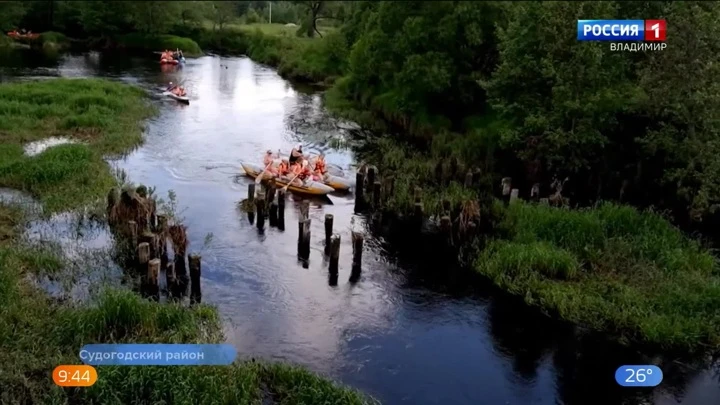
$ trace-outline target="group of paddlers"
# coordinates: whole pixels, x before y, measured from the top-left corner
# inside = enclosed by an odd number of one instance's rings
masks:
[[[161,61],[164,60],[170,61],[173,60],[178,60],[183,56],[182,51],[178,50],[176,51],[166,50],[161,53],[161,58],[160,56]]]
[[[280,159],[280,152],[274,157],[272,151],[268,150],[264,156],[263,163],[265,167],[265,171],[273,175],[293,179],[298,179],[293,182],[301,181],[301,183],[307,180],[322,181],[327,171],[323,153],[314,158],[312,164],[303,154],[302,149],[302,145],[299,145],[292,150],[288,159]]]

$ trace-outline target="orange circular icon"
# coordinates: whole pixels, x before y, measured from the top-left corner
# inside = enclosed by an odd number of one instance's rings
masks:
[[[97,372],[94,367],[87,365],[60,365],[53,370],[53,380],[56,385],[63,387],[88,387],[93,385],[97,380]]]

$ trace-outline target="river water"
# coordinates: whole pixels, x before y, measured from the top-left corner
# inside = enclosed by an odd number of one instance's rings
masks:
[[[18,51],[0,55],[0,80],[23,80],[31,78],[102,76],[137,84],[151,91],[170,81],[184,84],[191,97],[189,106],[157,97],[160,114],[148,123],[145,144],[122,160],[113,163],[126,170],[132,181],[155,186],[160,196],[174,190],[189,230],[192,251],[201,251],[203,259],[203,301],[218,306],[226,322],[226,337],[243,356],[294,362],[358,388],[387,404],[574,404],[659,404],[711,405],[720,403],[720,379],[712,367],[695,367],[681,357],[643,355],[636,349],[619,347],[596,336],[580,335],[574,327],[552,320],[488,286],[472,288],[468,277],[455,268],[424,264],[419,260],[399,260],[383,250],[382,244],[367,235],[361,279],[350,283],[350,230],[363,230],[364,219],[354,214],[352,196],[331,195],[328,200],[311,200],[313,248],[307,269],[298,262],[296,254],[298,197],[287,204],[285,232],[267,226],[261,233],[238,208],[238,202],[246,197],[248,180],[238,176],[240,161],[258,162],[266,149],[287,151],[300,140],[312,151],[325,151],[329,162],[349,170],[354,160],[352,151],[332,148],[348,138],[348,125],[331,119],[323,110],[321,95],[297,89],[270,69],[245,58],[204,57],[189,60],[183,68],[160,68],[155,60],[91,53],[50,57],[28,51]],[[652,360],[661,361],[666,380],[656,389],[620,388],[614,380],[614,371],[623,364],[648,364]],[[342,236],[339,280],[330,280],[322,251],[323,217],[328,213],[335,215],[335,228]],[[209,232],[214,236],[206,247],[203,242]]]

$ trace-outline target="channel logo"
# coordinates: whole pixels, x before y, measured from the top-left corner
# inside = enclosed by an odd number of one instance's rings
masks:
[[[664,42],[666,39],[666,20],[578,20],[577,25],[577,39],[580,41],[645,41]]]

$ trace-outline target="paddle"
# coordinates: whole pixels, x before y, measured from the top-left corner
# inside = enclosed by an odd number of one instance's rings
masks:
[[[260,184],[263,176],[267,170],[272,164],[272,161],[271,163],[267,165],[263,171],[256,177],[256,184]]]
[[[282,190],[284,191],[288,191],[287,190],[290,184],[292,184],[294,181],[300,174],[298,174],[291,180],[290,181]]]

